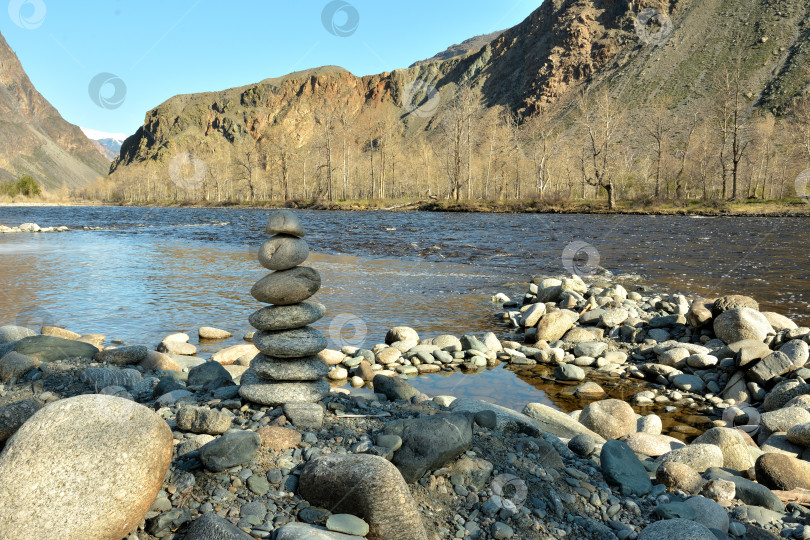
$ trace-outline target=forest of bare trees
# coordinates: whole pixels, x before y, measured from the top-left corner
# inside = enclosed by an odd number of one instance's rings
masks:
[[[752,109],[736,75],[730,71],[722,79],[719,97],[691,114],[680,114],[667,102],[629,109],[608,93],[580,96],[563,120],[551,126],[541,115],[522,120],[504,107],[483,107],[474,91],[465,87],[442,97],[442,105],[423,129],[406,129],[403,118],[411,112],[393,109],[353,115],[344,107],[325,101],[311,119],[311,126],[273,126],[264,132],[244,135],[224,152],[202,147],[190,149],[186,159],[175,168],[131,165],[81,192],[82,197],[100,200],[139,203],[186,201],[217,203],[255,203],[267,201],[383,201],[443,199],[454,201],[546,200],[550,201],[599,200],[613,209],[619,201],[655,201],[781,199],[796,196],[795,178],[810,166],[810,98],[797,100],[793,109],[782,117]]]

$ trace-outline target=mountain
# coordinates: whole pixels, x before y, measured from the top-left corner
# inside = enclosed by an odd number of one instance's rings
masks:
[[[71,188],[81,187],[106,174],[109,165],[78,127],[65,121],[58,112],[34,87],[22,67],[17,57],[0,34],[0,127],[0,181],[13,180],[24,174],[29,174],[46,188],[60,188],[63,184]]]
[[[110,162],[119,155],[121,147],[127,135],[122,133],[112,133],[104,132],[87,128],[81,127],[82,132],[91,140],[98,151]]]
[[[478,51],[483,47],[491,42],[502,34],[505,30],[501,30],[487,34],[476,36],[463,41],[462,43],[453,45],[441,52],[428,59],[416,62],[409,67],[414,67],[433,62],[446,60],[467,55]]]
[[[239,175],[254,194],[254,170],[266,176],[264,183],[281,174],[303,184],[297,191],[307,197],[326,193],[312,188],[314,182],[327,183],[331,194],[335,176],[340,176],[344,190],[362,197],[406,194],[396,175],[406,175],[415,187],[410,194],[433,188],[451,173],[458,182],[464,164],[496,155],[496,145],[477,142],[479,152],[462,160],[456,155],[454,173],[442,152],[449,148],[448,125],[457,116],[459,88],[466,87],[486,111],[509,110],[521,123],[536,118],[557,137],[569,132],[578,117],[580,96],[604,94],[628,114],[628,131],[634,138],[644,133],[650,107],[662,104],[675,119],[709,118],[708,112],[729,90],[723,87],[723,74],[733,78],[744,96],[742,110],[785,113],[797,97],[807,93],[810,58],[810,0],[545,0],[528,18],[473,52],[442,52],[435,61],[420,62],[407,69],[361,77],[334,66],[304,71],[229,90],[173,97],[147,113],[143,126],[125,141],[110,170],[114,178],[137,177],[147,171],[164,179],[171,160],[191,154],[207,163],[208,178],[219,187],[220,177]],[[479,191],[488,196],[496,173],[502,188],[519,196],[528,176],[535,177],[540,151],[526,149],[516,158],[526,163],[524,171],[504,172],[511,162],[482,164]],[[556,172],[571,177],[579,163],[573,157]],[[334,136],[342,132],[342,161],[338,165]],[[641,148],[645,144],[631,138],[631,146]],[[561,143],[559,150],[568,150],[571,144]],[[402,167],[418,160],[421,165]]]

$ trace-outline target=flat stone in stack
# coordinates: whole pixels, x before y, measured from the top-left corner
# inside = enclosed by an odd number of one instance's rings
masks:
[[[265,231],[273,236],[260,247],[258,259],[262,266],[273,271],[255,284],[251,291],[252,296],[259,301],[270,305],[255,312],[249,318],[250,323],[257,331],[254,337],[254,344],[262,353],[253,358],[250,369],[242,375],[240,393],[244,399],[267,406],[273,406],[293,402],[318,402],[328,394],[330,387],[325,378],[329,367],[315,355],[327,347],[327,340],[317,329],[308,326],[325,316],[325,306],[308,299],[320,289],[321,281],[318,272],[312,268],[299,266],[307,259],[309,252],[303,228],[297,217],[287,209],[272,213]]]

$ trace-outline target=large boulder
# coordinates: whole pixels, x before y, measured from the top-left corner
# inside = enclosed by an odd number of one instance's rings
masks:
[[[748,307],[735,307],[718,315],[714,320],[713,326],[716,336],[727,344],[749,339],[763,342],[768,335],[776,333],[768,321],[760,312]]]
[[[695,521],[679,518],[674,518],[655,522],[645,527],[638,536],[638,540],[716,540],[716,536],[706,526]]]
[[[384,432],[389,435],[398,435],[402,440],[402,446],[395,452],[392,462],[397,466],[406,482],[411,483],[418,481],[426,472],[438,469],[465,452],[472,443],[473,414],[469,413],[454,413],[449,415],[440,415],[396,421],[387,424]]]
[[[56,337],[36,335],[24,338],[17,342],[14,347],[14,351],[27,356],[33,357],[42,362],[50,362],[75,358],[92,358],[100,351],[94,346],[83,342],[64,339]]]
[[[683,442],[670,436],[640,432],[635,432],[620,439],[627,444],[634,453],[652,457],[657,457],[675,449],[685,446]]]
[[[712,444],[719,447],[723,455],[723,467],[739,471],[746,471],[754,465],[754,461],[748,449],[748,446],[743,436],[739,430],[723,427],[716,427],[708,430],[696,438],[693,442],[695,444]]]
[[[482,412],[492,412],[495,416],[495,430],[505,433],[523,433],[535,436],[541,434],[543,430],[540,424],[524,414],[519,413],[511,409],[495,404],[470,398],[458,398],[450,403],[449,408],[454,412],[469,412],[477,416]]]
[[[721,448],[713,444],[693,444],[688,446],[670,451],[658,458],[659,466],[662,463],[672,462],[685,463],[701,474],[711,467],[722,467],[724,462],[724,457]]]
[[[523,414],[534,422],[542,432],[547,432],[561,438],[570,439],[580,434],[584,434],[590,436],[598,443],[603,443],[605,440],[602,436],[588,428],[570,416],[547,405],[539,403],[528,403],[523,410]]]
[[[54,402],[33,415],[7,443],[0,457],[0,521],[4,538],[32,538],[32,530],[37,538],[100,540],[123,538],[135,528],[149,509],[158,494],[172,458],[173,440],[171,431],[163,419],[145,407],[131,401],[111,396],[84,395]]]
[[[763,404],[766,411],[774,411],[783,407],[790,401],[798,396],[810,394],[810,383],[805,383],[795,380],[786,380],[775,385],[765,398]]]
[[[537,325],[537,334],[536,339],[539,341],[544,340],[548,342],[560,340],[573,325],[577,318],[577,314],[567,310],[559,311],[545,314],[540,320]]]
[[[726,295],[715,300],[713,306],[713,310],[717,315],[731,309],[744,307],[759,311],[759,305],[757,301],[749,296],[739,295]]]
[[[418,342],[420,338],[417,331],[410,327],[402,326],[392,328],[387,332],[385,340],[386,344],[390,345],[397,342]]]
[[[404,537],[413,540],[427,540],[427,535],[417,506],[405,481],[397,468],[390,462],[381,457],[367,454],[332,454],[317,457],[308,461],[301,472],[299,483],[299,494],[312,505],[328,508],[334,513],[359,514],[370,526],[368,540],[397,540]]]
[[[782,453],[765,453],[756,460],[755,468],[756,480],[767,487],[773,489],[790,491],[796,488],[810,489],[810,463]]]
[[[634,411],[628,403],[617,399],[608,399],[589,403],[582,411],[579,420],[582,425],[598,434],[605,439],[617,439],[635,432],[637,424]]]
[[[761,385],[765,385],[774,378],[783,375],[795,368],[794,367],[789,357],[784,352],[775,351],[770,354],[757,363],[754,367],[748,370],[748,377],[753,381]]]
[[[607,482],[620,488],[624,494],[637,496],[644,496],[653,488],[647,471],[631,449],[625,442],[617,440],[609,440],[603,445],[600,456],[602,473]]]

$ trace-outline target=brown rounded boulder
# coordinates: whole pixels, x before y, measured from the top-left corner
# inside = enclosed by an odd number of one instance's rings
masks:
[[[30,538],[33,530],[37,538],[59,538],[65,540],[105,540],[124,537],[135,529],[154,501],[161,487],[172,457],[173,443],[172,432],[164,420],[149,409],[132,401],[107,395],[84,395],[54,402],[34,414],[8,442],[0,457],[0,519],[3,538]]]
[[[579,419],[581,424],[606,439],[616,439],[636,432],[637,424],[634,411],[628,403],[617,399],[607,399],[590,403],[583,409]]]

